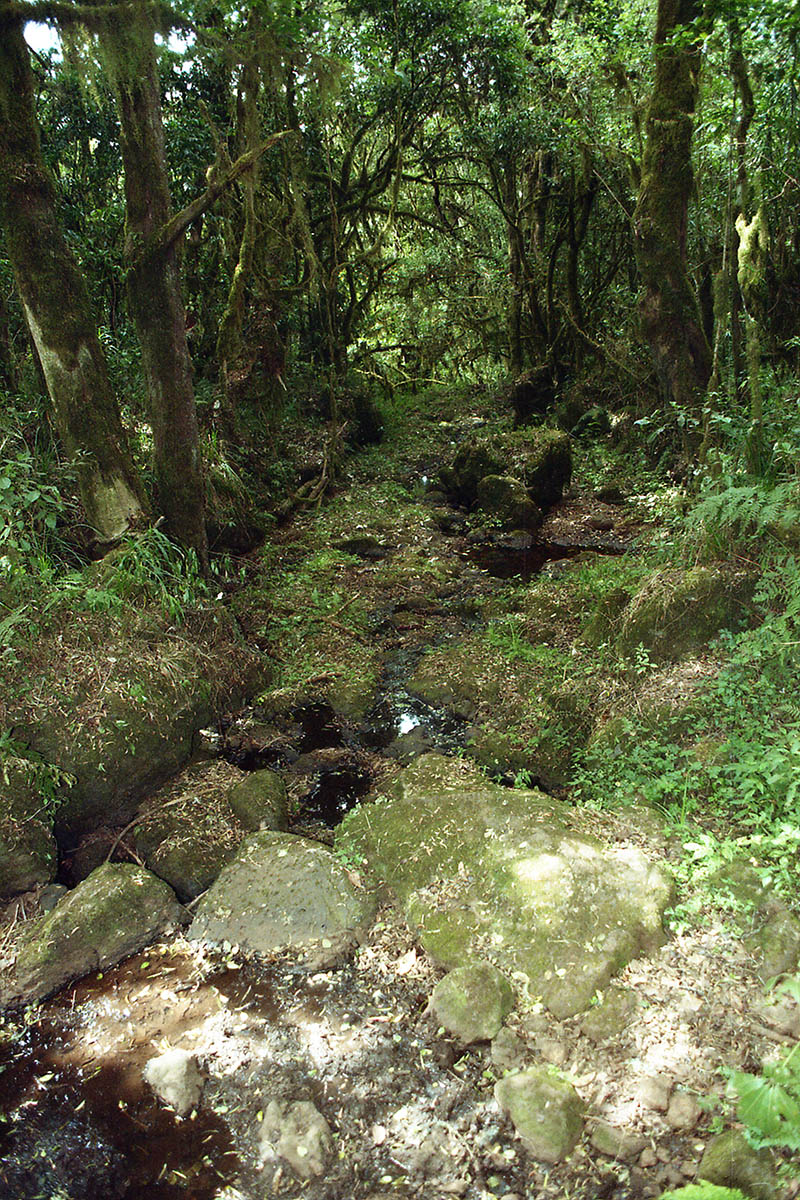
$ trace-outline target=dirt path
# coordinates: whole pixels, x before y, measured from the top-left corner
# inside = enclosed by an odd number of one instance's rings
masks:
[[[232,953],[212,960],[179,938],[65,991],[34,1014],[26,1033],[6,1050],[0,1093],[11,1122],[3,1138],[13,1171],[0,1200],[98,1195],[136,1200],[260,1200],[267,1196],[365,1200],[514,1197],[638,1200],[694,1179],[705,1144],[730,1114],[725,1069],[758,1069],[765,1056],[798,1032],[796,1012],[766,1009],[754,961],[719,912],[699,916],[652,958],[629,963],[613,993],[628,997],[604,1029],[589,1013],[557,1023],[536,1004],[513,1014],[501,1042],[465,1050],[433,1027],[424,1010],[438,975],[391,904],[385,906],[355,959],[334,970],[308,975],[287,957],[253,966]],[[544,566],[547,572],[586,547],[618,551],[628,544],[638,522],[583,492],[560,507],[544,529],[545,548],[471,535],[463,515],[425,492],[425,480],[458,430],[433,424],[427,449],[402,454],[375,480],[376,454],[359,462],[347,490],[321,513],[303,516],[276,538],[269,559],[250,566],[247,619],[251,638],[263,637],[284,672],[264,700],[229,720],[211,749],[243,767],[270,765],[285,774],[294,803],[294,830],[326,840],[343,810],[427,748],[455,754],[473,734],[476,717],[418,701],[407,683],[423,651],[466,637],[506,611],[508,578]],[[493,1083],[507,1068],[546,1063],[567,1075],[591,1108],[584,1138],[569,1160],[549,1168],[530,1159],[493,1099]],[[287,1167],[263,1155],[262,1118],[271,1099],[312,1100],[333,1129],[334,1151],[324,1175],[301,1184]],[[207,1078],[197,1116],[182,1121],[157,1104],[140,1080],[145,1060],[174,1045],[193,1051]],[[587,813],[576,818],[584,827],[668,861],[681,856],[680,843],[651,829],[632,830],[624,821]],[[597,1149],[601,1121],[625,1130],[631,1139],[616,1157]],[[293,624],[298,592],[313,597],[303,620]]]

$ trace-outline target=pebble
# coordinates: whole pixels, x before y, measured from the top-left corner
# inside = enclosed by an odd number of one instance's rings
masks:
[[[643,1107],[666,1113],[669,1105],[670,1095],[672,1085],[670,1081],[655,1077],[645,1077],[638,1087],[636,1095],[639,1102]]]
[[[687,1130],[694,1127],[699,1119],[702,1111],[696,1100],[686,1092],[676,1092],[671,1099],[666,1114],[667,1123],[673,1128]]]
[[[650,1168],[656,1165],[659,1160],[655,1151],[650,1147],[646,1147],[642,1152],[639,1158],[639,1165],[644,1168]]]
[[[562,1066],[567,1062],[569,1055],[569,1050],[563,1043],[553,1038],[543,1037],[539,1037],[536,1041],[537,1050],[546,1061],[555,1066]]]

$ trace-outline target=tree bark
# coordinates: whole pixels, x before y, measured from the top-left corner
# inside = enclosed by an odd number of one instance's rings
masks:
[[[0,223],[5,229],[8,252],[22,306],[43,371],[59,434],[70,456],[76,460],[79,488],[87,520],[100,544],[108,544],[146,521],[146,501],[129,451],[84,281],[58,222],[54,188],[44,164],[35,112],[33,80],[21,23],[8,22],[0,37]]]
[[[646,139],[639,196],[634,219],[635,248],[642,286],[640,309],[643,334],[651,352],[665,397],[680,407],[698,409],[711,374],[712,357],[686,264],[688,212],[693,185],[692,153],[693,118],[697,97],[701,55],[695,44],[687,41],[687,27],[701,15],[701,0],[658,0],[655,46],[655,80],[646,121]]]
[[[115,91],[120,119],[126,202],[126,250],[129,299],[141,346],[154,440],[154,461],[159,507],[165,519],[165,531],[182,546],[194,550],[202,567],[207,564],[208,549],[205,521],[204,480],[175,239],[160,237],[173,216],[164,146],[162,114],[152,12],[146,0],[134,0],[130,17],[119,16],[98,22],[97,29]]]

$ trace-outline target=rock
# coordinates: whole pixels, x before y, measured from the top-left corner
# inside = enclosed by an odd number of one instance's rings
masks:
[[[699,1178],[715,1184],[739,1189],[753,1200],[777,1200],[780,1190],[778,1180],[769,1150],[756,1150],[749,1143],[741,1131],[729,1130],[713,1138],[704,1151],[697,1174]]]
[[[688,1130],[694,1128],[702,1114],[702,1109],[695,1099],[686,1092],[678,1091],[671,1097],[666,1114],[666,1121],[673,1129]]]
[[[33,816],[18,817],[7,811],[0,815],[0,898],[9,897],[28,891],[53,879],[57,868],[58,858],[56,842],[47,824]]]
[[[190,767],[152,797],[141,809],[134,837],[137,852],[152,872],[170,884],[183,902],[191,901],[209,888],[225,865],[231,860],[248,830],[232,813],[229,804],[231,781],[241,779],[241,772],[227,763],[218,761]]]
[[[639,1157],[639,1164],[642,1168],[646,1169],[654,1167],[659,1162],[658,1157],[654,1150],[650,1146],[646,1146],[642,1151]]]
[[[746,1196],[739,1190],[704,1183],[702,1184],[690,1184],[677,1191],[663,1192],[659,1200],[747,1200]]]
[[[572,468],[570,436],[558,429],[539,428],[534,430],[524,430],[508,436],[478,434],[469,436],[457,450],[452,466],[441,471],[440,476],[444,489],[463,505],[470,506],[476,501],[480,481],[489,476],[510,476],[521,481],[527,490],[530,498],[541,509],[555,504],[569,484]]]
[[[323,1174],[332,1151],[332,1138],[329,1124],[311,1101],[299,1101],[290,1103],[273,1100],[265,1106],[261,1135],[261,1152],[264,1162],[277,1157],[284,1159],[300,1179],[309,1180]]]
[[[344,867],[328,848],[304,838],[278,832],[264,831],[251,835],[200,902],[187,936],[213,944],[230,943],[250,952],[269,954],[286,947],[314,955],[320,969],[337,961],[344,950],[352,947],[373,919],[377,904],[373,896],[353,886]]]
[[[39,905],[42,913],[46,914],[51,911],[62,898],[67,895],[69,889],[63,885],[52,883],[42,888],[38,895]]]
[[[184,1117],[199,1105],[204,1081],[195,1057],[186,1050],[175,1048],[147,1061],[143,1073],[143,1078],[160,1100],[174,1109],[179,1116]]]
[[[350,555],[370,561],[379,561],[388,557],[391,552],[391,547],[383,544],[375,537],[368,535],[341,539],[334,542],[335,547]]]
[[[671,1080],[654,1077],[644,1077],[638,1087],[636,1093],[636,1098],[643,1108],[662,1112],[666,1112],[669,1106],[671,1092],[673,1084]]]
[[[478,484],[476,498],[477,507],[483,512],[497,519],[504,529],[513,530],[519,529],[526,530],[538,528],[542,521],[542,513],[536,504],[531,500],[525,487],[519,480],[503,475],[490,475],[483,478]]]
[[[105,969],[147,945],[164,932],[183,923],[185,915],[171,888],[144,869],[132,864],[108,863],[99,868],[61,900],[49,914],[33,922],[23,932],[16,949],[16,960],[8,975],[0,980],[0,1007],[35,1002],[51,994],[67,983],[93,970]]]
[[[44,803],[36,785],[35,766],[24,760],[4,757],[0,765],[0,899],[13,896],[47,883],[55,877],[58,861],[57,846],[51,830],[51,821],[46,817]]]
[[[546,364],[532,368],[518,377],[513,383],[510,399],[516,425],[523,425],[534,417],[542,418],[555,402],[555,396],[552,375]]]
[[[411,1103],[396,1110],[389,1121],[390,1157],[415,1183],[424,1180],[435,1181],[435,1195],[459,1195],[468,1189],[469,1181],[465,1177],[464,1167],[467,1153],[464,1141],[452,1124],[436,1118],[423,1104]]]
[[[596,405],[581,415],[571,431],[574,437],[606,435],[611,432],[611,421],[607,410],[600,405]]]
[[[507,1027],[502,1027],[491,1042],[491,1061],[502,1072],[520,1068],[526,1056],[525,1045],[521,1038]]]
[[[491,1040],[499,1031],[505,1018],[513,1007],[513,992],[508,982],[499,970],[488,963],[477,962],[449,972],[435,987],[429,1003],[430,1011],[437,1022],[467,1045],[477,1042]]]
[[[284,831],[288,828],[288,799],[286,786],[281,777],[271,770],[263,769],[249,774],[228,793],[227,800],[234,815],[245,829],[253,832],[260,829]]]
[[[626,503],[626,499],[622,491],[617,484],[606,484],[594,491],[594,497],[601,502],[618,506]]]
[[[761,957],[758,972],[764,982],[783,974],[793,972],[800,961],[800,919],[785,906],[781,905],[756,932],[745,940],[747,947],[761,952]]]
[[[585,1105],[571,1084],[550,1074],[545,1068],[529,1068],[517,1074],[506,1076],[495,1085],[495,1098],[500,1106],[510,1117],[525,1146],[534,1157],[549,1163],[560,1162],[574,1149],[582,1133]]]
[[[616,646],[622,653],[632,654],[641,644],[654,661],[674,661],[700,651],[723,629],[739,629],[748,620],[755,579],[753,572],[719,566],[698,566],[689,569],[675,568],[662,569],[649,576],[619,618]]]
[[[595,1043],[601,1043],[611,1038],[618,1038],[628,1026],[638,1006],[637,995],[628,989],[618,986],[612,986],[607,991],[600,1003],[590,1008],[580,1022],[580,1030]]]
[[[541,1036],[536,1039],[536,1048],[544,1060],[552,1065],[559,1067],[563,1066],[568,1060],[569,1056],[569,1049],[564,1043],[553,1037]]]
[[[796,1039],[800,1038],[800,1005],[794,1005],[782,1004],[769,1000],[754,1004],[751,1011],[764,1024]]]
[[[374,871],[397,895],[424,948],[440,966],[450,969],[488,958],[510,978],[527,977],[531,991],[540,995],[558,1020],[587,1009],[593,997],[629,959],[663,945],[662,914],[672,898],[672,881],[637,849],[605,845],[567,829],[567,809],[552,797],[534,790],[509,789],[490,782],[470,763],[429,753],[401,772],[384,801],[355,808],[337,830],[337,843],[347,855],[364,856]]]
[[[592,1145],[601,1153],[609,1157],[626,1160],[632,1160],[641,1154],[648,1145],[648,1138],[628,1130],[618,1128],[605,1121],[599,1121],[595,1125],[590,1138]]]

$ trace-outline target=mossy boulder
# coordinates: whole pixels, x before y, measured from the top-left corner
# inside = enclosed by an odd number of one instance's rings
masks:
[[[546,1068],[533,1067],[505,1077],[495,1085],[495,1099],[511,1119],[518,1134],[533,1157],[548,1163],[556,1163],[567,1157],[576,1146],[581,1137],[586,1106],[572,1085],[568,1081],[550,1073]]]
[[[581,672],[565,684],[565,673],[574,671],[574,660],[558,647],[522,645],[523,655],[511,656],[504,653],[505,634],[502,625],[496,630],[482,631],[436,648],[422,657],[409,683],[409,690],[433,707],[446,707],[457,716],[475,722],[476,730],[466,749],[470,756],[493,773],[526,771],[552,785],[565,782],[574,752],[586,743],[590,731],[600,679]]]
[[[729,1130],[715,1137],[706,1147],[698,1171],[699,1178],[714,1184],[739,1190],[752,1200],[776,1200],[779,1193],[778,1179],[769,1150],[758,1150],[751,1146],[742,1132],[735,1130]]]
[[[336,837],[345,852],[361,856],[398,897],[424,948],[439,965],[449,969],[488,959],[509,978],[518,980],[529,997],[539,996],[558,1019],[586,1010],[595,994],[633,957],[663,944],[662,916],[672,897],[672,881],[637,849],[605,846],[598,840],[569,830],[567,808],[536,790],[510,789],[490,782],[469,762],[429,753],[402,772],[385,799],[361,805],[347,816]]]
[[[623,653],[632,654],[641,644],[655,661],[673,661],[697,653],[724,629],[739,629],[749,618],[755,579],[753,573],[720,566],[699,566],[688,569],[670,568],[654,572],[620,614],[616,624],[616,646]]]
[[[51,821],[47,816],[44,802],[36,783],[36,769],[18,758],[0,763],[0,899],[12,896],[49,882],[55,877],[58,859],[57,848],[51,829]]]
[[[131,864],[108,863],[96,870],[56,904],[53,910],[24,930],[16,946],[14,964],[0,979],[0,1007],[37,1002],[90,971],[105,969],[147,945],[166,930],[184,923],[185,913],[169,886],[141,867]]]
[[[489,1041],[497,1035],[514,1002],[511,986],[501,972],[489,963],[476,962],[449,972],[435,987],[429,1003],[430,1012],[437,1022],[466,1045],[476,1042]]]
[[[237,783],[227,795],[228,804],[234,816],[246,830],[252,832],[262,829],[284,831],[288,828],[288,797],[285,783],[274,770],[262,769],[251,773]]]
[[[545,509],[556,503],[569,483],[572,471],[571,441],[563,430],[543,428],[524,430],[503,436],[479,434],[466,439],[458,449],[451,466],[441,470],[440,479],[446,491],[464,506],[471,506],[477,501],[479,484],[488,476],[511,476],[523,484],[530,499],[540,508]]]
[[[733,1189],[704,1182],[697,1184],[691,1184],[676,1191],[663,1192],[659,1200],[749,1200],[739,1189]]]
[[[480,480],[477,488],[476,505],[479,510],[488,516],[497,520],[502,528],[508,530],[532,530],[538,528],[543,519],[543,514],[536,504],[531,500],[525,487],[520,480],[504,475],[489,475]]]
[[[211,885],[253,827],[242,822],[231,808],[230,797],[237,788],[248,784],[252,778],[223,761],[191,766],[148,800],[139,811],[134,837],[137,852],[151,871],[171,885],[184,903],[193,900]],[[253,820],[257,810],[244,805],[244,814]]]
[[[312,956],[317,963],[334,962],[359,939],[374,917],[377,904],[373,895],[354,886],[342,864],[325,845],[286,833],[263,831],[250,836],[199,903],[188,937],[214,945],[230,943],[248,952],[270,954],[286,948]]]

